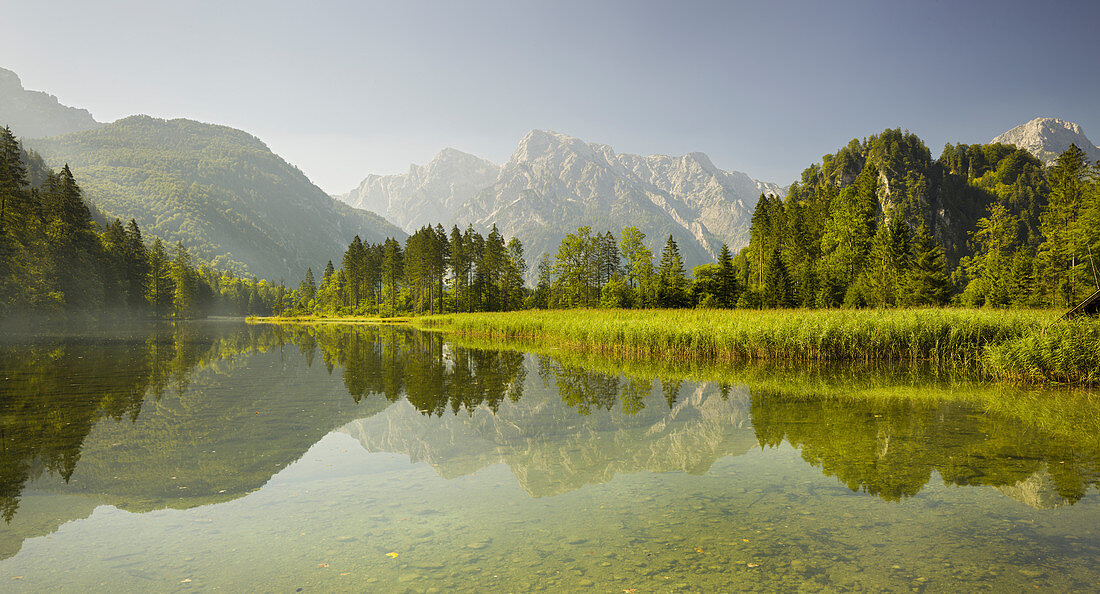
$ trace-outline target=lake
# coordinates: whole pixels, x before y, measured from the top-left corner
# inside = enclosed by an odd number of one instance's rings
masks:
[[[386,592],[523,591],[665,592],[672,591],[1096,591],[1100,584],[1100,399],[1093,393],[984,385],[957,373],[903,368],[681,368],[674,362],[610,361],[549,348],[533,355],[396,327],[274,326],[205,322],[4,338],[0,348],[0,584],[4,591],[382,591]]]

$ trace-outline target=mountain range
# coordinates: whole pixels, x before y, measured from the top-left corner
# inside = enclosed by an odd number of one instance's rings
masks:
[[[88,112],[60,105],[54,97],[39,92],[25,91],[14,73],[0,70],[0,126],[9,125],[27,147],[40,153],[53,169],[68,164],[88,200],[107,217],[134,218],[148,238],[159,237],[172,245],[180,241],[195,255],[219,268],[275,280],[282,278],[295,283],[310,265],[318,270],[330,259],[337,263],[356,234],[366,241],[379,242],[390,236],[404,239],[405,233],[376,214],[352,208],[331,198],[301,172],[270,150],[261,140],[241,130],[183,119],[166,120],[144,116],[131,116],[106,125],[95,121]]]
[[[651,248],[659,249],[670,234],[675,238],[689,266],[714,260],[723,242],[735,249],[748,243],[748,226],[757,200],[762,193],[781,195],[784,191],[774,183],[759,182],[742,173],[719,170],[703,152],[681,156],[617,154],[612,148],[551,131],[533,130],[522,139],[508,162],[501,166],[454,149],[445,149],[425,166],[412,165],[406,174],[367,177],[357,188],[339,198],[353,206],[377,211],[410,232],[428,222],[487,228],[494,224],[506,235],[522,239],[530,260],[542,253],[553,254],[562,237],[585,224],[597,231],[610,230],[617,235],[624,226],[634,225],[646,233]]]
[[[148,235],[182,242],[198,256],[221,267],[269,278],[299,279],[307,266],[320,267],[329,259],[337,262],[354,235],[373,243],[390,236],[400,239],[425,224],[472,225],[484,231],[495,224],[505,236],[523,240],[531,278],[540,253],[554,254],[562,237],[583,225],[617,234],[630,224],[646,232],[648,247],[658,252],[669,235],[675,238],[688,267],[714,260],[723,242],[736,250],[748,243],[751,217],[761,194],[784,196],[788,188],[716,167],[705,154],[697,152],[680,156],[619,154],[610,147],[551,131],[534,130],[524,136],[508,161],[500,165],[450,147],[441,151],[426,165],[412,165],[406,174],[367,176],[358,187],[334,200],[254,136],[232,128],[181,119],[165,120],[138,115],[104,125],[85,110],[64,105],[48,93],[26,90],[15,73],[0,68],[0,125],[7,125],[54,168],[68,163],[90,202],[108,217],[135,218]],[[1100,159],[1100,151],[1075,123],[1042,116],[997,136],[992,142],[1015,144],[1048,164],[1072,143],[1082,148],[1090,160]],[[984,215],[984,208],[954,205],[951,190],[928,204],[943,220],[932,226],[954,262],[963,255],[972,220]]]

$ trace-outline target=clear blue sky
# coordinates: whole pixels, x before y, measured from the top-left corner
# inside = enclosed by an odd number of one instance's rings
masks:
[[[851,140],[891,127],[907,128],[922,137],[937,156],[945,142],[981,142],[1040,115],[1078,121],[1095,142],[1100,140],[1100,2],[978,2],[925,0],[910,2],[601,2],[597,1],[493,2],[246,2],[191,0],[183,2],[42,0],[5,5],[0,65],[18,72],[27,88],[47,91],[107,122],[136,113],[221,123],[253,132],[329,192],[346,192],[368,173],[401,172],[449,145],[503,163],[528,129],[551,129],[612,146],[619,152],[679,154],[703,150],[718,166],[786,185],[808,165]]]

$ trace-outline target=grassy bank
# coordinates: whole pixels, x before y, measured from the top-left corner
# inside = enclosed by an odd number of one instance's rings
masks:
[[[511,340],[638,358],[676,360],[803,362],[891,362],[927,364],[980,371],[1000,380],[1033,383],[1099,384],[1100,321],[1058,322],[1058,313],[1046,310],[997,311],[952,309],[915,309],[911,310],[827,310],[793,311],[703,310],[569,310],[441,315],[414,319],[415,326],[472,337]]]

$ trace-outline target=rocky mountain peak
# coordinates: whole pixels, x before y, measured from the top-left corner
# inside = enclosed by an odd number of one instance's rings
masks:
[[[17,73],[0,67],[0,127],[8,126],[16,136],[28,138],[47,137],[99,128],[104,125],[94,120],[91,114],[86,110],[62,105],[55,96],[39,91],[25,90]]]
[[[991,142],[1014,145],[1031,153],[1047,164],[1051,163],[1072,144],[1075,144],[1085,152],[1088,159],[1094,161],[1100,159],[1100,149],[1088,139],[1081,127],[1076,123],[1050,117],[1039,117],[1012,129],[994,138]]]
[[[592,159],[596,155],[592,146],[577,138],[556,132],[536,129],[529,132],[520,142],[509,161],[513,163],[531,162],[543,159],[550,155],[560,155],[564,153],[572,153],[587,159]]]

